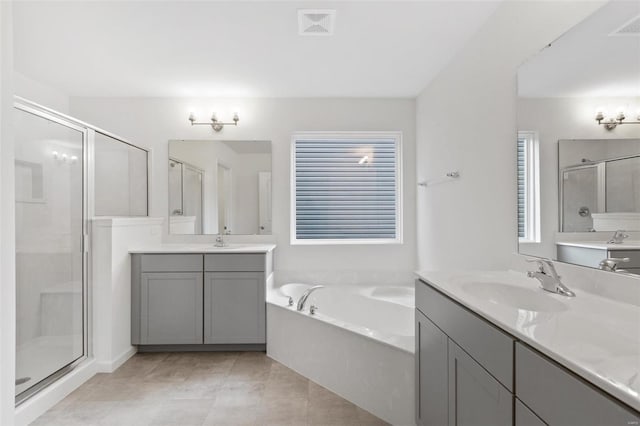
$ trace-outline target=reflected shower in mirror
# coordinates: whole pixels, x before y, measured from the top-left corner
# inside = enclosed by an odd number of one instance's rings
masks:
[[[560,210],[560,232],[592,232],[603,231],[610,232],[622,229],[629,231],[640,231],[640,139],[611,139],[607,140],[559,140],[559,176]]]
[[[536,256],[597,268],[608,258],[630,258],[617,269],[640,274],[640,116],[640,37],[630,35],[633,20],[640,15],[640,4],[636,1],[610,1],[518,68],[517,129],[517,165],[518,241],[520,254]],[[616,230],[623,230],[627,238],[611,238]],[[606,52],[603,56],[593,52]]]
[[[242,234],[246,235],[271,234],[271,141],[222,141],[200,140],[170,140],[169,145],[168,173],[169,177],[169,215],[170,233],[175,234]]]

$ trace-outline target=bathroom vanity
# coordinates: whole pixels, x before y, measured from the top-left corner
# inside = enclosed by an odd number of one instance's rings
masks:
[[[601,261],[608,258],[620,259],[625,258],[629,258],[628,262],[619,263],[617,267],[629,273],[640,274],[640,243],[634,242],[625,242],[621,244],[609,244],[602,242],[575,241],[573,242],[557,242],[557,260],[563,262],[589,267],[598,268]]]
[[[600,298],[581,292],[569,302],[564,296],[548,294],[537,288],[537,283],[510,272],[479,277],[469,274],[423,273],[416,282],[416,421],[418,425],[478,424],[532,426],[577,424],[586,425],[638,424],[640,420],[640,400],[637,396],[640,385],[635,378],[640,351],[637,320],[638,307],[627,306],[614,330],[586,323],[592,305],[597,302],[601,311],[621,304],[608,301],[598,303]]]
[[[220,248],[205,244],[187,246],[174,244],[169,244],[154,248],[131,251],[132,261],[132,278],[131,343],[138,346],[139,351],[176,349],[181,350],[264,350],[266,346],[265,292],[267,281],[272,279],[274,245],[236,245]]]

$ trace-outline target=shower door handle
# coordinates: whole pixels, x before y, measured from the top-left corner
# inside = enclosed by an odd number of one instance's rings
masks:
[[[82,242],[83,252],[85,253],[89,253],[89,242],[90,242],[88,234],[83,234]]]

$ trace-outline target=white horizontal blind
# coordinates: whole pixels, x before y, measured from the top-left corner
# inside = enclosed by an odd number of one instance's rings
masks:
[[[527,234],[526,226],[527,220],[526,214],[527,210],[526,200],[527,198],[527,184],[526,180],[527,172],[526,139],[522,137],[518,137],[517,144],[517,189],[518,233],[518,238],[525,238]]]
[[[398,140],[393,137],[368,137],[364,138],[316,139],[295,139],[294,144],[295,234],[296,240],[393,240],[397,238],[398,189]]]

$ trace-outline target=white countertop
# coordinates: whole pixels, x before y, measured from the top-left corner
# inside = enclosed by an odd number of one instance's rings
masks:
[[[129,253],[161,254],[178,253],[265,253],[273,251],[277,246],[274,244],[229,244],[224,247],[216,247],[214,243],[196,243],[192,244],[164,244],[130,249]]]
[[[620,244],[609,244],[605,242],[599,241],[572,241],[570,242],[557,242],[556,245],[571,246],[576,247],[597,249],[606,250],[640,250],[640,242],[636,241],[626,241]]]
[[[536,280],[527,278],[523,273],[511,271],[487,272],[419,272],[415,274],[442,292],[495,325],[555,360],[562,365],[640,412],[640,307],[616,301],[590,293],[567,284],[576,294],[576,298],[571,298],[546,292],[540,288]],[[514,290],[501,292],[484,291],[495,282],[503,289]],[[508,302],[521,296],[525,296],[516,303]]]

